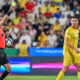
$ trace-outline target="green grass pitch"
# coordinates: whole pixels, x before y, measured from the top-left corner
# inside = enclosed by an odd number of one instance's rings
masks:
[[[56,77],[58,76],[9,76],[5,79],[3,80],[56,80]],[[78,80],[77,77],[78,76],[66,76],[61,80]]]

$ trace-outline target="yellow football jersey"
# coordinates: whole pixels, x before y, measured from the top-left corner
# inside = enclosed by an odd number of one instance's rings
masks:
[[[21,17],[18,17],[14,19],[13,20],[14,25],[18,25],[21,19]]]
[[[54,2],[63,2],[63,0],[54,0]]]
[[[57,8],[60,8],[60,6],[56,6],[52,7],[53,6],[49,7],[51,13],[52,11],[53,14],[57,13]]]
[[[58,25],[54,24],[53,29],[55,31],[60,31],[61,27],[61,25],[59,23]]]
[[[45,7],[42,7],[41,11],[43,12],[41,13],[44,13],[48,10],[46,9],[50,7],[43,6]]]
[[[41,46],[43,46],[45,41],[47,40],[47,35],[42,36],[44,37],[40,36],[38,37],[38,41],[42,42],[41,43]]]
[[[20,7],[21,8],[25,8],[25,3],[26,5],[27,0],[18,0]]]
[[[18,44],[19,52],[19,56],[29,56],[27,47],[29,47],[25,44]]]
[[[65,33],[64,44],[63,50],[63,54],[67,56],[68,55],[70,54],[68,53],[73,53],[74,54],[75,53],[74,50],[73,50],[69,47],[66,45],[65,40],[67,36],[70,40],[69,43],[70,41],[70,45],[71,43],[76,49],[78,45],[79,32],[78,29],[74,29],[73,27],[69,27],[66,31]]]

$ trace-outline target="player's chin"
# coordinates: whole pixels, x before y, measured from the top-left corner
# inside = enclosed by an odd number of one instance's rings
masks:
[[[75,28],[77,28],[77,25],[71,25]]]

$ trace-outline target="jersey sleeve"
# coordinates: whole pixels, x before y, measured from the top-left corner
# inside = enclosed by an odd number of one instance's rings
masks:
[[[66,37],[71,38],[71,33],[69,29],[67,31],[66,29],[65,36]]]

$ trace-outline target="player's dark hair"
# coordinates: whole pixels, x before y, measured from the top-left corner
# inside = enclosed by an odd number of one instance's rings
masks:
[[[76,16],[72,16],[74,17],[70,17],[73,18],[78,19],[78,17]]]

